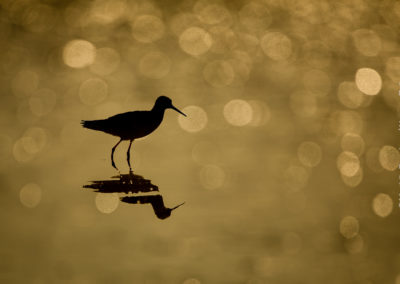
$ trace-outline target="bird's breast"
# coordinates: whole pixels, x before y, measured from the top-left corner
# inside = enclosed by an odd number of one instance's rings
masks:
[[[152,114],[151,112],[145,114],[140,121],[133,122],[132,125],[136,137],[134,138],[140,138],[148,135],[158,128],[158,127],[161,123],[163,119],[163,115],[156,114]]]

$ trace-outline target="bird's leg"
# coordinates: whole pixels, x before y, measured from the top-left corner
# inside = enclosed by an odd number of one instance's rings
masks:
[[[130,174],[132,171],[130,161],[130,151],[133,140],[134,139],[131,139],[129,145],[127,152],[127,161],[129,166]]]
[[[122,137],[118,142],[112,149],[111,156],[112,165],[117,171],[118,169],[115,165],[113,157],[114,153],[114,152],[116,148],[120,143],[122,141]]]

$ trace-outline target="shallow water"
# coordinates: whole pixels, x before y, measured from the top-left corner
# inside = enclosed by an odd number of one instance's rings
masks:
[[[398,4],[394,1],[321,2],[317,1],[235,1],[231,2],[197,1],[119,1],[97,0],[92,3],[77,1],[45,1],[40,2],[8,1],[0,4],[0,123],[0,180],[1,240],[0,282],[5,283],[311,283],[400,283],[398,187],[399,164],[398,137],[400,62],[398,40]],[[159,95],[167,95],[188,117],[184,117],[169,108],[160,127],[151,135],[133,142],[131,156],[133,172],[159,189],[150,191],[147,183],[127,192],[118,185],[118,177],[129,173],[126,157],[128,142],[121,142],[115,153],[116,170],[111,166],[110,151],[119,138],[80,127],[80,121],[106,118],[121,112],[150,109]],[[99,191],[85,187],[93,181],[111,181],[113,186]],[[184,203],[169,215],[168,209]]]

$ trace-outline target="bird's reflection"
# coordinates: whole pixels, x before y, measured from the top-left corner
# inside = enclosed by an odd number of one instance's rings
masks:
[[[134,174],[131,172],[128,174],[122,174],[118,176],[114,176],[109,180],[104,180],[92,181],[91,184],[85,185],[84,184],[84,188],[90,188],[95,189],[95,192],[108,193],[141,193],[148,192],[159,191],[157,186],[151,183],[151,180],[146,179],[142,176]]]
[[[168,218],[173,210],[184,204],[184,203],[178,205],[173,208],[166,208],[164,204],[163,199],[161,195],[149,195],[145,196],[126,196],[121,198],[121,201],[128,203],[135,204],[144,204],[149,203],[152,205],[154,212],[159,219],[164,219]]]
[[[158,186],[151,183],[151,180],[146,179],[142,176],[134,174],[131,170],[128,174],[122,174],[118,176],[114,176],[108,180],[100,180],[92,181],[88,184],[83,186],[85,188],[89,188],[94,189],[94,192],[107,193],[115,193],[126,194],[120,197],[120,201],[132,204],[151,204],[155,214],[160,219],[164,219],[168,218],[173,210],[184,204],[184,203],[178,205],[172,208],[167,208],[164,204],[162,194],[140,195],[136,195],[132,196],[127,194],[150,193],[159,192]]]

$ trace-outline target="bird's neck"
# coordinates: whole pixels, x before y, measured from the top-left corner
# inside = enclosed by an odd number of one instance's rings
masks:
[[[165,108],[160,106],[156,104],[155,104],[151,111],[156,114],[159,115],[163,116],[165,111]]]

